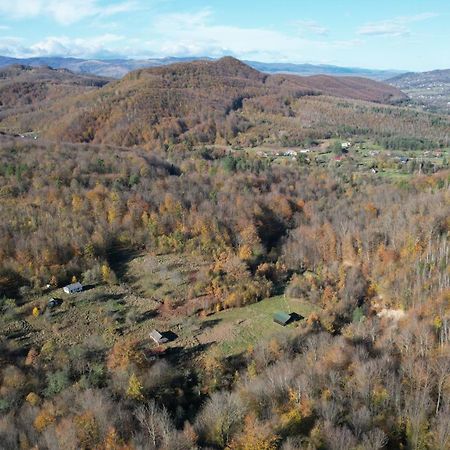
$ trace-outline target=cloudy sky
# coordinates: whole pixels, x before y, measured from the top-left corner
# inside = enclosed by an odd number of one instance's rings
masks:
[[[21,57],[38,56],[62,56],[106,58],[122,57],[137,58],[172,56],[213,56],[231,55],[244,59],[272,62],[318,63],[386,69],[429,70],[439,68],[450,68],[450,1],[444,0],[219,0],[0,0],[0,55]]]

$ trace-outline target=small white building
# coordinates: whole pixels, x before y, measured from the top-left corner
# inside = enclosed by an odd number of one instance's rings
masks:
[[[71,284],[64,287],[63,290],[63,291],[68,294],[72,294],[83,291],[83,287],[81,283],[77,282],[72,284]]]
[[[150,334],[151,339],[153,339],[158,345],[161,344],[169,342],[167,341],[169,340],[158,331],[157,330],[153,330]]]

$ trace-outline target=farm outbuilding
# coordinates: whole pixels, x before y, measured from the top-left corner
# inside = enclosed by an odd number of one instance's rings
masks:
[[[158,344],[168,343],[168,340],[163,334],[156,330],[154,330],[150,333],[150,337]]]
[[[291,315],[285,312],[284,312],[278,311],[280,312],[276,312],[273,317],[274,322],[275,322],[283,326],[285,326],[289,323],[291,319]]]
[[[81,283],[77,282],[72,284],[71,284],[64,287],[63,290],[63,291],[68,294],[72,294],[83,291],[83,287]]]
[[[304,319],[304,317],[294,312],[292,313],[288,313],[281,311],[274,313],[273,320],[274,322],[283,326],[285,326],[289,324],[290,323],[299,321]]]

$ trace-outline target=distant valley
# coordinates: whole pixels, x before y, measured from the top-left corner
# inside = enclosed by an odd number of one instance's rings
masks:
[[[393,78],[387,81],[392,85],[397,87],[406,93],[416,104],[429,111],[434,112],[445,112],[450,113],[450,69],[448,70],[438,70],[420,73],[406,73]]]

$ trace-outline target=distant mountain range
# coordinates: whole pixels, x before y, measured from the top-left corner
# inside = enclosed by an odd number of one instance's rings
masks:
[[[351,76],[364,77],[381,81],[403,74],[404,72],[397,70],[377,70],[361,68],[343,67],[331,65],[296,64],[288,63],[266,63],[254,61],[244,61],[252,67],[260,71],[268,73],[287,73],[305,76],[316,75]]]
[[[88,74],[112,78],[121,78],[128,73],[137,69],[162,66],[180,62],[190,62],[199,59],[207,59],[205,58],[168,58],[139,60],[127,59],[110,59],[106,60],[96,59],[82,59],[76,58],[54,57],[13,58],[11,57],[0,56],[0,67],[17,64],[36,67],[43,66],[47,66],[56,69],[64,68],[78,74]]]
[[[31,66],[47,66],[58,69],[63,68],[68,69],[75,73],[89,74],[113,78],[121,78],[128,73],[134,70],[144,68],[157,67],[179,62],[189,62],[197,60],[211,60],[211,58],[176,58],[172,57],[136,60],[132,59],[110,59],[106,60],[98,59],[86,59],[55,57],[16,58],[0,56],[0,67],[15,64],[19,64]],[[250,66],[260,71],[273,74],[278,73],[283,73],[301,75],[315,75],[356,76],[364,77],[379,80],[385,80],[396,76],[405,72],[392,70],[376,70],[360,68],[351,68],[328,65],[296,64],[288,63],[266,63],[254,61],[243,61]]]

